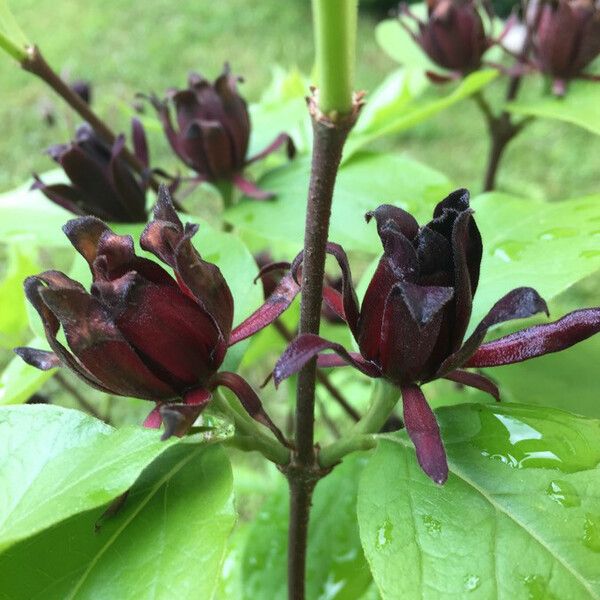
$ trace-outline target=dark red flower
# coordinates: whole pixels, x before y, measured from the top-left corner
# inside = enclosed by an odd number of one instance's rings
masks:
[[[35,174],[32,189],[39,189],[52,201],[73,213],[79,215],[91,215],[107,221],[133,223],[146,221],[146,191],[148,187],[148,178],[138,178],[131,170],[122,157],[125,141],[124,135],[120,135],[111,148],[89,125],[85,124],[77,130],[76,139],[68,144],[55,145],[48,150],[49,154],[63,169],[72,184],[46,184]],[[139,159],[148,167],[148,159],[144,133],[140,123],[134,119],[133,130],[134,148]]]
[[[481,65],[482,56],[493,43],[492,38],[487,34],[481,17],[478,11],[474,0],[430,0],[428,4],[428,19],[425,23],[409,10],[407,5],[403,5],[400,18],[401,23],[413,38],[422,48],[432,61],[441,67],[450,71],[454,71],[464,75],[478,69]],[[418,29],[415,33],[405,22],[403,17],[409,17],[416,21]]]
[[[399,387],[402,393],[406,428],[416,448],[418,460],[426,473],[436,482],[443,483],[448,475],[447,462],[436,419],[420,389],[421,384],[443,377],[488,392],[498,399],[500,393],[491,381],[481,375],[462,370],[466,367],[486,367],[517,362],[564,349],[600,331],[600,307],[576,311],[553,323],[528,328],[497,340],[482,344],[488,329],[497,324],[547,311],[546,303],[534,289],[525,287],[514,289],[496,303],[469,337],[464,340],[471,314],[473,297],[478,285],[482,246],[481,238],[469,205],[469,193],[465,190],[458,190],[439,203],[434,211],[433,220],[421,227],[411,215],[396,206],[383,205],[366,215],[367,221],[375,219],[384,252],[359,309],[346,256],[341,247],[331,243],[328,248],[342,268],[343,281],[342,292],[336,295],[326,289],[325,300],[348,324],[361,352],[349,352],[340,345],[311,334],[300,335],[289,345],[273,370],[276,384],[297,371],[310,359],[328,350],[336,353],[319,356],[319,366],[339,366],[350,364],[369,376],[385,378]]]
[[[237,92],[238,78],[234,77],[226,64],[222,74],[212,83],[197,74],[190,74],[187,90],[170,90],[167,100],[161,101],[153,95],[150,99],[159,115],[169,142],[174,151],[184,163],[198,174],[198,180],[213,182],[224,180],[232,181],[245,195],[259,199],[266,199],[272,195],[261,190],[243,176],[243,172],[246,166],[263,158],[285,144],[290,159],[296,151],[290,136],[282,133],[264,150],[255,156],[247,158],[251,124],[246,102]],[[169,100],[174,104],[178,126],[178,131],[173,127],[169,107]]]
[[[600,54],[600,7],[591,0],[557,0],[544,2],[539,9],[535,31],[533,48],[535,60],[542,71],[554,79],[553,91],[558,95],[564,95],[568,81],[577,77],[594,78],[593,76],[582,74],[583,70]]]
[[[91,386],[111,394],[136,397],[154,401],[158,404],[146,424],[158,427],[162,419],[166,419],[167,435],[184,431],[180,427],[190,425],[211,397],[211,391],[221,384],[233,390],[255,418],[269,423],[257,397],[245,381],[233,373],[218,373],[228,347],[264,327],[280,314],[268,300],[251,318],[232,331],[233,310],[234,306],[231,292],[218,267],[203,260],[190,241],[199,226],[188,224],[184,227],[174,209],[167,191],[163,185],[155,211],[155,219],[149,223],[141,237],[141,247],[152,253],[173,269],[175,278],[156,262],[135,255],[132,237],[115,235],[101,220],[94,217],[82,217],[68,222],[63,230],[74,246],[89,264],[94,279],[89,294],[82,285],[57,271],[49,271],[27,279],[25,283],[26,295],[42,319],[52,352],[26,348],[14,349],[27,363],[44,370],[61,365],[69,368]],[[64,346],[56,336],[62,326],[68,347]]]

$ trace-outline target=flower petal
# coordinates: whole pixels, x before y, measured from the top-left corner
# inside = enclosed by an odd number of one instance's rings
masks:
[[[149,167],[149,152],[145,130],[142,123],[138,118],[134,117],[131,122],[132,132],[132,141],[135,155],[142,165],[147,168]]]
[[[69,346],[86,370],[115,394],[158,400],[173,398],[177,395],[173,388],[153,374],[127,342],[115,325],[106,308],[101,305],[99,301],[85,291],[71,287],[54,288],[49,287],[39,291],[45,304],[62,325]]]
[[[444,376],[444,378],[466,386],[476,388],[493,396],[496,401],[500,401],[500,393],[498,388],[490,379],[479,374],[461,370],[455,370]]]
[[[245,166],[265,158],[272,153],[279,149],[282,145],[286,144],[286,153],[289,159],[294,157],[296,151],[294,143],[291,137],[285,133],[280,133],[274,140],[273,142],[260,152],[249,158],[245,163]]]
[[[34,174],[34,182],[30,189],[33,190],[39,190],[51,201],[76,215],[82,215],[86,213],[81,207],[85,202],[80,192],[71,186],[64,184],[58,184],[46,185],[38,176]]]
[[[283,380],[300,371],[305,364],[322,352],[331,350],[340,356],[349,364],[368,376],[375,377],[381,377],[381,371],[376,365],[362,358],[358,359],[351,355],[341,344],[331,342],[313,334],[301,334],[292,341],[278,360],[273,371],[275,385],[278,386]]]
[[[442,364],[434,377],[442,377],[457,368],[466,365],[483,340],[489,328],[501,323],[515,319],[529,317],[541,312],[549,313],[546,303],[533,288],[521,287],[513,290],[507,294],[494,305],[460,349],[448,357]]]
[[[232,178],[232,182],[245,196],[257,200],[266,200],[274,197],[273,193],[261,189],[254,183],[249,180],[239,173],[235,173]]]
[[[368,224],[372,218],[375,218],[378,232],[383,242],[383,230],[392,222],[397,231],[401,232],[405,237],[411,240],[417,235],[419,228],[418,222],[411,214],[399,207],[385,204],[378,207],[373,211],[366,212],[365,218]]]
[[[287,273],[280,281],[273,292],[261,307],[236,327],[232,331],[229,340],[229,346],[233,345],[249,337],[269,325],[279,317],[290,305],[299,292],[300,287],[295,281],[291,273]]]
[[[470,367],[489,367],[515,363],[551,353],[560,351],[588,338],[600,331],[600,308],[589,308],[575,311],[552,323],[533,326],[482,345],[477,350],[464,365]]]
[[[442,485],[448,478],[448,464],[437,421],[420,388],[415,385],[406,385],[401,387],[403,406],[403,418],[406,429],[415,447],[418,462],[425,473],[436,483]]]
[[[18,347],[14,348],[14,352],[23,359],[26,363],[43,371],[46,371],[61,366],[60,358],[53,352],[27,347]]]

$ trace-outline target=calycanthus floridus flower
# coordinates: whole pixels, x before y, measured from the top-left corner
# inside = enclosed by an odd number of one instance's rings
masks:
[[[593,0],[555,0],[542,2],[537,15],[533,40],[534,59],[540,70],[553,78],[553,90],[556,95],[564,95],[568,81],[577,78],[600,80],[600,77],[582,72],[600,53],[600,4]]]
[[[227,64],[223,71],[213,84],[198,74],[190,74],[187,90],[170,90],[164,102],[151,95],[150,100],[157,111],[167,138],[173,150],[186,165],[198,174],[197,181],[219,182],[230,181],[247,196],[257,199],[266,199],[273,195],[260,189],[243,175],[245,167],[264,158],[285,144],[289,159],[295,155],[295,148],[290,137],[284,133],[279,134],[267,148],[252,157],[247,157],[251,126],[246,102],[237,92],[238,79],[231,74]],[[174,105],[178,130],[173,127],[169,106],[169,100]]]
[[[464,340],[471,314],[473,297],[477,289],[482,251],[482,241],[469,204],[469,192],[458,189],[435,207],[432,221],[421,227],[411,215],[396,206],[383,205],[366,215],[367,221],[375,219],[384,252],[359,309],[346,256],[340,247],[330,243],[329,252],[335,255],[341,267],[344,281],[341,294],[334,295],[330,289],[325,290],[324,299],[347,322],[361,353],[349,352],[340,345],[311,334],[299,335],[288,347],[277,363],[273,373],[276,384],[298,371],[310,359],[327,351],[334,351],[318,357],[318,366],[325,367],[351,365],[371,377],[384,378],[399,387],[402,395],[405,427],[415,446],[418,460],[425,473],[437,483],[443,483],[448,477],[448,466],[436,419],[419,386],[440,377],[485,391],[498,399],[499,393],[495,385],[482,375],[464,370],[470,367],[489,367],[515,363],[564,349],[600,331],[600,307],[575,311],[552,323],[533,326],[487,343],[482,343],[489,328],[509,320],[528,317],[541,312],[548,314],[546,303],[533,288],[523,287],[512,290],[496,303],[468,338]]]
[[[62,168],[72,184],[46,184],[35,174],[32,189],[37,189],[44,193],[50,200],[77,215],[92,215],[107,221],[133,223],[146,222],[146,192],[148,188],[148,178],[141,178],[134,174],[123,158],[122,153],[125,146],[125,136],[119,135],[111,148],[87,123],[78,128],[75,140],[69,143],[52,146],[47,152]],[[148,150],[144,131],[140,122],[134,118],[132,125],[134,147],[137,158],[148,168]]]
[[[474,0],[432,0],[427,3],[428,9],[428,21],[423,21],[411,12],[406,4],[401,5],[400,22],[414,40],[423,50],[433,62],[443,68],[463,76],[480,68],[483,55],[493,44],[494,40],[486,33],[484,25]],[[415,21],[417,26],[417,32],[413,31],[404,20],[408,17]],[[433,79],[441,81],[448,80],[449,77],[431,74]]]
[[[93,278],[90,294],[78,282],[57,271],[48,271],[25,280],[25,294],[42,319],[51,352],[21,347],[14,350],[28,363],[43,370],[59,366],[67,367],[92,387],[111,394],[154,400],[156,407],[148,416],[145,426],[158,428],[164,420],[166,437],[184,434],[211,398],[212,391],[219,386],[231,388],[254,418],[272,428],[272,424],[255,393],[246,381],[235,373],[218,372],[229,346],[251,335],[277,318],[286,304],[280,301],[286,293],[286,279],[275,289],[271,298],[242,324],[232,330],[234,302],[231,292],[218,267],[203,260],[190,241],[198,227],[189,223],[184,227],[174,209],[168,191],[162,186],[154,217],[141,235],[141,246],[172,268],[175,278],[156,262],[135,255],[132,237],[115,235],[100,219],[88,216],[69,221],[62,230],[89,265]],[[56,338],[61,326],[69,348]]]

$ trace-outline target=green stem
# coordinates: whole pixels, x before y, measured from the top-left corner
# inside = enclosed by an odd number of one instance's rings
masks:
[[[287,465],[290,461],[290,451],[264,431],[259,424],[250,417],[244,410],[237,398],[231,397],[227,397],[219,391],[214,395],[213,402],[214,407],[233,421],[236,431],[243,437],[245,450],[256,450],[262,453],[266,458],[279,465]]]
[[[0,48],[6,52],[17,61],[20,63],[27,57],[26,49],[18,47],[15,43],[2,33],[0,31]]]
[[[358,0],[312,0],[319,95],[318,104],[321,111],[335,122],[336,114],[343,115],[350,113],[353,105],[352,95],[354,79]]]
[[[327,468],[336,464],[346,455],[356,450],[362,450],[372,448],[376,442],[373,435],[380,430],[390,416],[398,401],[400,392],[396,386],[382,379],[381,379],[374,382],[371,404],[367,412],[359,422],[351,429],[349,433],[320,452],[319,463],[322,467]]]

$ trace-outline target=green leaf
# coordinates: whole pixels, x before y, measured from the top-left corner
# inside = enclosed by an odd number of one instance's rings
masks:
[[[6,274],[0,283],[0,306],[11,308],[0,311],[0,346],[11,348],[18,345],[24,341],[23,336],[27,329],[28,319],[25,297],[23,290],[23,282],[26,277],[40,271],[35,254],[26,246],[18,244],[13,244],[8,247],[8,265]]]
[[[594,133],[600,135],[600,87],[599,82],[576,80],[570,82],[565,96],[561,98],[550,96],[539,98],[530,98],[508,103],[505,107],[512,113],[525,116],[529,116],[560,120],[576,125]]]
[[[42,405],[7,407],[0,409],[0,476],[3,500],[0,506],[0,550],[9,546],[73,515],[102,505],[126,491],[146,466],[175,442],[160,442],[160,432],[131,427],[116,430],[101,422],[78,411]]]
[[[235,522],[235,516],[232,499],[232,477],[230,464],[223,450],[217,447],[202,447],[180,444],[167,452],[146,469],[130,493],[122,509],[95,533],[94,526],[102,510],[89,511],[78,515],[12,548],[0,557],[0,570],[3,574],[0,595],[1,600],[114,600],[134,600],[149,598],[156,600],[192,600],[213,598],[225,552],[225,544]]]
[[[41,388],[44,383],[55,373],[55,370],[47,371],[42,371],[31,366],[25,363],[20,357],[15,355],[4,369],[0,377],[0,405],[16,404],[20,404],[26,401]],[[47,349],[47,343],[45,339],[35,338],[26,345],[34,348]]]
[[[341,600],[353,600],[368,588],[371,578],[360,544],[356,519],[356,498],[358,478],[366,462],[365,456],[356,455],[347,459],[330,474],[318,484],[314,495],[309,528],[309,538],[307,558],[307,598],[322,598]],[[288,512],[288,487],[282,482],[280,487],[263,506],[251,528],[247,539],[243,565],[244,583],[244,598],[251,600],[259,598],[286,598],[287,581],[286,560]]]
[[[574,599],[600,598],[600,436],[600,422],[551,409],[512,405],[502,406],[464,405],[436,411],[449,458],[450,476],[445,486],[437,487],[419,469],[411,443],[405,434],[385,435],[361,477],[358,501],[358,515],[361,539],[376,582],[384,599],[490,598],[512,600],[563,598]]]
[[[329,240],[342,244],[348,250],[358,250],[372,254],[379,251],[380,245],[375,228],[365,224],[364,214],[382,203],[392,203],[400,206],[423,218],[430,215],[430,207],[450,190],[451,186],[446,177],[437,171],[413,160],[396,154],[374,153],[364,152],[356,155],[340,169],[335,189]],[[302,246],[310,161],[308,157],[301,157],[288,165],[270,172],[260,182],[261,186],[276,193],[276,199],[266,202],[244,201],[225,212],[225,219],[244,231],[287,245],[290,255],[294,255]]]
[[[498,75],[498,70],[484,69],[472,73],[460,80],[459,84],[451,87],[452,91],[441,97],[437,94],[427,98],[418,94],[412,98],[408,86],[411,84],[407,74],[407,79],[397,98],[390,101],[388,105],[382,105],[379,109],[383,115],[366,125],[366,129],[361,131],[360,122],[357,132],[350,136],[344,154],[346,159],[364,145],[384,136],[396,134],[420,123],[434,116],[441,111],[470,96],[492,82]],[[419,75],[413,74],[409,76],[413,79]]]
[[[472,205],[475,210],[475,218],[482,234],[484,250],[480,283],[474,301],[472,326],[476,325],[498,299],[512,289],[519,286],[529,286],[534,288],[548,301],[578,281],[596,272],[600,267],[600,195],[571,200],[550,203],[518,198],[500,193],[490,193],[475,198]]]

